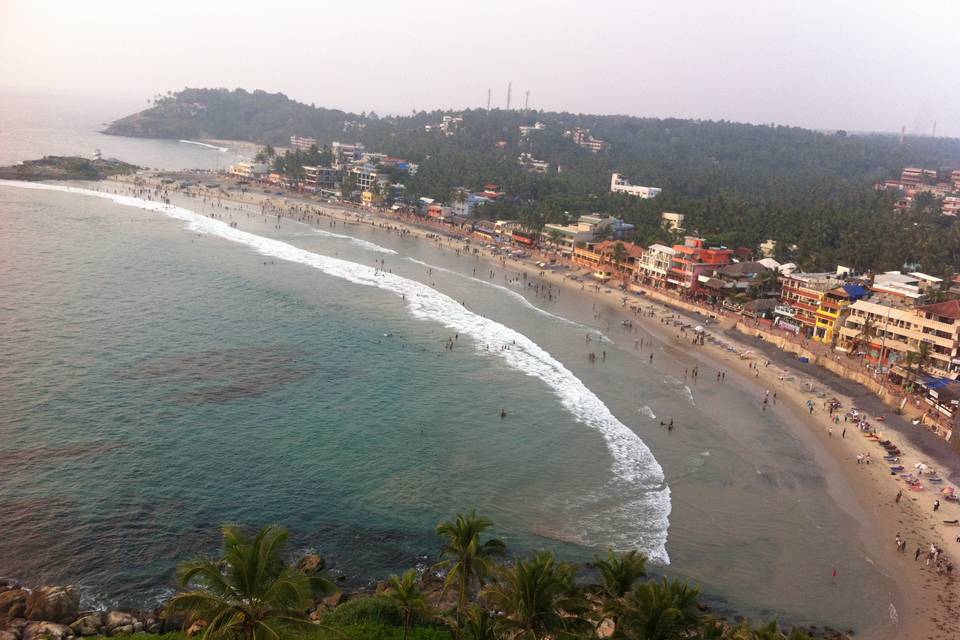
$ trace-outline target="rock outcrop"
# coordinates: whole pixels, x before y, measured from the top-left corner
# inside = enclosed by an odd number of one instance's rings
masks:
[[[17,587],[0,593],[0,621],[9,620],[16,618],[25,618],[27,609],[27,601],[30,593],[25,589]]]
[[[77,619],[80,600],[80,593],[78,589],[72,586],[43,586],[33,590],[29,595],[27,601],[26,619],[34,621],[42,621],[63,624],[68,624]]]

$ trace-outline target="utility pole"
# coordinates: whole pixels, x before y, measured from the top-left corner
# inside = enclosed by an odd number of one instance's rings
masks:
[[[524,110],[525,114],[528,110],[529,98],[530,93],[528,89],[525,95]]]
[[[508,82],[508,86],[506,104],[506,110],[510,110],[511,97],[512,87],[512,82]]]

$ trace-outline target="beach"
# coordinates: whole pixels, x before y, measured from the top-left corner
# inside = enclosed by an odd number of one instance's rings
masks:
[[[578,375],[599,377],[590,384],[601,384],[607,367],[618,367],[617,372],[645,371],[647,358],[656,357],[656,364],[672,376],[681,391],[686,381],[700,402],[717,400],[717,417],[734,421],[751,414],[765,418],[762,401],[767,388],[777,393],[778,404],[767,409],[790,428],[790,432],[814,452],[826,474],[824,487],[856,526],[849,534],[863,540],[871,561],[899,586],[890,596],[900,624],[869,630],[876,637],[947,637],[936,627],[949,618],[951,602],[935,600],[937,588],[953,589],[953,582],[920,568],[921,562],[903,567],[906,557],[893,551],[893,537],[899,532],[908,541],[910,553],[928,526],[936,527],[936,518],[918,502],[904,500],[896,506],[884,476],[877,444],[868,444],[860,434],[828,435],[820,403],[811,418],[805,408],[806,400],[837,396],[846,412],[854,402],[819,385],[816,392],[802,387],[798,371],[779,379],[782,371],[756,355],[756,349],[718,332],[728,326],[705,322],[705,316],[685,316],[646,297],[629,296],[628,304],[640,305],[640,314],[621,303],[624,294],[605,287],[591,287],[526,262],[475,253],[476,241],[467,249],[462,240],[436,236],[436,231],[360,212],[338,210],[315,203],[288,199],[290,208],[272,209],[284,202],[279,197],[248,193],[244,201],[255,211],[264,211],[263,199],[270,198],[270,212],[312,223],[320,231],[362,237],[364,242],[402,238],[412,246],[425,241],[447,254],[449,269],[469,258],[479,273],[491,269],[499,288],[506,285],[527,286],[537,283],[550,289],[538,295],[537,305],[562,315],[578,308],[581,321],[593,318],[591,333],[605,332],[620,344],[609,355],[616,360],[584,368]],[[691,505],[683,477],[669,477],[676,498],[672,522],[688,522]],[[670,435],[652,419],[643,436],[645,441],[686,438],[687,425],[679,412],[677,429]],[[695,325],[704,324],[707,332],[739,350],[737,354],[719,347],[712,340],[699,347],[693,344]],[[735,412],[722,406],[722,398],[742,392],[756,402]],[[831,577],[829,565],[823,566],[825,587],[843,588],[847,569]],[[688,533],[672,523],[671,538],[679,549],[700,542],[683,539]],[[544,521],[541,534],[561,540],[568,539],[568,533]],[[588,351],[605,360],[603,341],[581,344],[584,357]],[[202,212],[201,199],[171,192],[171,197]],[[872,465],[856,465],[856,453],[871,449],[878,460]],[[763,468],[755,473],[774,478],[776,469]],[[323,217],[308,216],[305,207],[323,211]],[[643,345],[631,347],[633,336],[645,336]],[[938,514],[948,519],[951,505],[945,503]],[[636,331],[619,326],[622,319],[636,324]],[[697,367],[699,380],[689,381],[688,373]],[[786,593],[790,575],[779,577]],[[389,254],[382,254],[386,264],[397,266]],[[908,528],[913,517],[923,524]],[[905,461],[912,453],[902,445]],[[453,278],[452,274],[436,273],[436,277]],[[716,373],[723,373],[723,382],[716,382]],[[745,359],[739,356],[746,351],[754,352]],[[250,223],[237,219],[241,229]],[[759,370],[749,366],[760,361]]]
[[[707,324],[707,329],[735,352],[709,341],[702,347],[692,346],[690,326],[704,324],[705,317],[671,308],[648,297],[625,294],[607,287],[569,280],[566,273],[540,269],[533,262],[495,256],[480,251],[488,263],[555,286],[562,296],[578,296],[592,304],[624,309],[624,298],[644,311],[627,314],[657,338],[665,350],[681,350],[703,362],[701,373],[707,383],[719,372],[739,378],[739,383],[752,389],[757,398],[756,410],[783,413],[805,437],[815,440],[828,473],[827,486],[836,500],[848,507],[861,523],[859,534],[872,552],[872,559],[898,584],[899,591],[894,597],[890,612],[893,637],[951,638],[960,600],[955,577],[940,574],[925,558],[932,543],[952,557],[957,548],[957,529],[943,523],[960,517],[960,506],[942,499],[938,512],[933,510],[933,501],[939,497],[936,484],[926,484],[926,491],[910,491],[897,473],[891,473],[883,458],[884,451],[851,421],[836,422],[824,403],[835,399],[839,404],[838,417],[859,406],[853,397],[829,386],[822,375],[797,368],[798,362],[781,353],[779,358],[758,349],[732,330],[736,317],[721,317],[719,324]],[[916,463],[925,463],[950,483],[949,465],[940,465],[901,434],[913,425],[896,418],[891,410],[867,416],[879,439],[892,439],[901,448],[900,463],[911,471]],[[466,249],[461,238],[432,235],[436,232],[367,211],[360,212],[311,203],[303,203],[344,224],[388,225],[390,234],[400,227],[415,237],[430,234],[429,240],[453,250]],[[248,193],[242,200],[255,205],[265,197]],[[870,453],[872,464],[857,463],[857,455]],[[894,541],[898,537],[906,543],[902,553]],[[903,499],[896,500],[897,492],[903,491]],[[921,551],[916,561],[913,557],[918,547]]]

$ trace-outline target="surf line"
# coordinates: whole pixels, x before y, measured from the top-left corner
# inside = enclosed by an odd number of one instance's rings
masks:
[[[312,267],[326,274],[357,284],[386,290],[402,297],[414,318],[435,322],[474,339],[478,351],[503,358],[509,366],[545,383],[558,398],[562,406],[579,422],[600,433],[613,460],[611,478],[597,500],[616,495],[638,508],[625,519],[624,525],[645,526],[631,535],[618,531],[613,541],[589,540],[589,544],[627,549],[638,547],[654,561],[669,563],[666,544],[671,507],[670,492],[662,468],[644,442],[613,415],[609,408],[568,369],[527,336],[504,325],[474,313],[456,300],[421,283],[364,265],[307,251],[284,242],[231,227],[225,222],[209,218],[185,208],[124,195],[62,185],[0,180],[0,186],[51,191],[102,198],[119,204],[162,214],[185,223],[190,231],[245,245],[262,255]],[[599,513],[590,520],[609,521]],[[590,537],[604,534],[603,530],[590,531]],[[620,512],[615,508],[609,511],[609,518]]]

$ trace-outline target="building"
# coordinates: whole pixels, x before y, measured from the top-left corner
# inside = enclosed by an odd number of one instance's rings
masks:
[[[871,287],[871,291],[886,302],[897,305],[908,306],[915,306],[921,298],[931,292],[939,289],[943,280],[920,272],[913,272],[904,274],[899,271],[890,271],[875,275]]]
[[[375,190],[377,184],[382,182],[389,183],[389,176],[380,174],[372,165],[366,164],[365,165],[355,166],[350,169],[349,173],[355,178],[356,190],[363,191],[371,191]]]
[[[676,253],[675,249],[661,244],[652,244],[645,250],[643,255],[637,264],[636,279],[654,288],[663,289],[667,288],[667,275]]]
[[[868,292],[863,286],[856,284],[844,284],[839,287],[826,291],[822,297],[816,313],[816,320],[813,333],[813,339],[826,344],[832,344],[839,334],[839,330],[842,326],[846,316],[847,308],[855,302],[867,296]]]
[[[544,123],[538,121],[534,125],[530,126],[526,126],[522,125],[519,126],[519,132],[522,138],[528,137],[530,133],[546,129],[546,125]]]
[[[478,193],[469,192],[467,189],[461,189],[462,199],[455,199],[451,205],[454,214],[466,218],[472,216],[477,207],[490,202],[490,198]]]
[[[761,256],[765,258],[770,258],[774,255],[776,248],[777,244],[776,240],[769,239],[759,244],[759,248]]]
[[[441,123],[439,127],[444,134],[448,136],[455,134],[464,121],[462,115],[454,116],[443,115]]]
[[[333,159],[332,166],[338,169],[355,162],[361,161],[365,148],[363,144],[359,143],[350,144],[334,141],[331,145],[331,151]]]
[[[290,145],[295,149],[303,151],[308,151],[313,146],[318,146],[318,142],[317,139],[310,137],[303,137],[294,135],[290,137]]]
[[[946,196],[943,201],[941,212],[944,215],[956,217],[960,214],[960,196]]]
[[[624,193],[644,199],[654,198],[661,193],[661,188],[633,185],[624,177],[618,173],[613,173],[611,177],[611,182],[610,191],[616,193]]]
[[[872,300],[860,300],[850,305],[850,312],[840,330],[840,342],[836,349],[854,354],[860,354],[871,361],[884,366],[906,363],[909,353],[919,353],[921,342],[929,345],[929,361],[923,366],[928,372],[955,379],[960,371],[960,358],[958,352],[960,345],[960,301],[952,300],[909,309],[876,303]]]
[[[669,212],[661,212],[661,225],[672,231],[682,232],[685,216],[684,214]],[[659,193],[659,189],[656,191]]]
[[[575,248],[573,254],[573,262],[582,267],[587,267],[597,273],[604,274],[600,277],[604,279],[616,273],[625,280],[636,276],[637,266],[643,260],[644,250],[640,247],[632,243],[609,240],[596,243],[589,242]]]
[[[593,138],[588,129],[577,127],[569,134],[573,142],[578,146],[589,150],[595,153],[606,150],[609,146],[605,141]]]
[[[325,190],[335,190],[341,181],[342,175],[340,171],[331,167],[317,166],[303,166],[304,174],[304,190],[315,193],[319,193]]]
[[[228,173],[233,176],[243,179],[254,180],[258,180],[263,178],[267,175],[269,168],[266,163],[260,163],[245,161],[240,161],[230,167]]]
[[[701,290],[700,276],[706,272],[730,263],[733,251],[723,248],[707,248],[702,238],[686,236],[682,245],[674,245],[675,254],[671,260],[667,275],[667,286],[690,293]]]
[[[834,272],[814,273],[792,272],[794,273],[780,275],[781,288],[780,303],[775,312],[778,317],[776,323],[780,327],[809,336],[813,336],[817,321],[817,314],[826,292],[845,284],[843,277]]]
[[[518,162],[527,172],[535,174],[545,174],[549,169],[551,163],[534,158],[531,153],[521,153],[518,158]]]
[[[453,215],[453,211],[451,207],[437,203],[433,203],[428,206],[426,212],[427,217],[437,221],[443,222]]]

